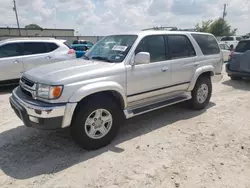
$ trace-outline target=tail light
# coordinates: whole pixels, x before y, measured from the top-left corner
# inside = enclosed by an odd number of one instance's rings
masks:
[[[75,50],[73,49],[69,49],[68,54],[72,54],[71,55],[75,54]]]
[[[234,52],[233,49],[231,52],[230,50],[229,59],[231,59]]]

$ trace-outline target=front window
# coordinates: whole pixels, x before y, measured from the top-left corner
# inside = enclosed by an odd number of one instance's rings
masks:
[[[89,59],[104,61],[118,63],[123,61],[134,43],[137,38],[137,35],[111,35],[113,36],[108,36],[103,39],[96,44],[85,54],[84,58]]]

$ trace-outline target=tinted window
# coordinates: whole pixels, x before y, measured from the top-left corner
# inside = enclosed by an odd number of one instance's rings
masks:
[[[23,50],[24,55],[29,55],[38,54],[47,53],[48,51],[48,49],[46,43],[40,42],[26,42],[28,43],[23,43],[24,52]]]
[[[148,36],[143,39],[142,40],[137,47],[136,51],[135,52],[136,54],[140,52],[149,52],[151,57],[151,62],[154,62],[166,60],[166,55],[165,44],[164,37],[159,35],[154,35],[156,36]]]
[[[76,51],[85,51],[89,49],[85,46],[76,46],[78,47],[74,47],[72,48]]]
[[[244,41],[238,42],[240,43],[236,46],[235,51],[236,52],[242,52],[242,53],[247,51],[250,50],[250,40],[248,41]]]
[[[21,50],[21,48],[19,44],[15,43],[9,43],[11,44],[6,44],[0,47],[0,58],[7,57],[20,56],[22,55]]]
[[[195,34],[192,34],[192,35],[200,47],[204,55],[220,54],[218,53],[220,53],[220,49],[216,40],[212,35]]]
[[[237,42],[238,41],[240,41],[244,38],[240,37],[236,37]]]
[[[167,37],[168,39],[168,43],[170,51],[171,58],[175,59],[176,58],[182,58],[191,56],[195,56],[195,52],[193,47],[191,43],[187,37],[183,35],[168,35]]]
[[[234,38],[232,37],[224,37],[220,40],[223,41],[234,41]]]
[[[47,44],[49,48],[49,50],[50,52],[56,50],[58,47],[58,45],[54,43],[47,43]]]

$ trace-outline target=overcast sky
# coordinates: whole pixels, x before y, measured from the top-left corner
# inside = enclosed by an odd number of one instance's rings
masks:
[[[228,6],[226,21],[227,19],[234,28],[238,28],[237,34],[245,34],[250,32],[250,0],[16,0],[18,7],[19,16],[21,27],[34,22],[44,28],[71,28],[76,30],[83,35],[104,35],[127,31],[132,31],[154,26],[176,26],[180,28],[193,28],[196,23],[203,20],[214,19],[222,16],[223,4],[227,2]],[[0,26],[8,27],[16,27],[15,15],[13,11],[13,4],[12,0],[0,0]]]

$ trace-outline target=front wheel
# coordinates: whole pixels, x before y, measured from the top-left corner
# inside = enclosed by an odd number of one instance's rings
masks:
[[[71,132],[72,136],[76,143],[84,149],[89,150],[98,149],[107,145],[113,140],[117,133],[122,122],[123,118],[121,109],[118,106],[114,101],[108,98],[104,97],[99,97],[97,98],[93,98],[89,101],[87,101],[80,106],[74,119],[71,128]]]
[[[200,110],[206,108],[210,100],[212,92],[212,85],[211,80],[209,76],[203,76],[199,77],[194,88],[192,92],[192,98],[190,101],[191,108],[195,109],[196,110]]]

